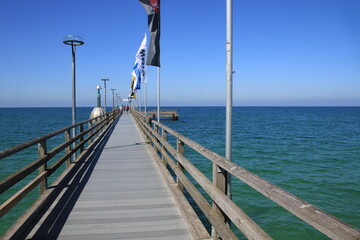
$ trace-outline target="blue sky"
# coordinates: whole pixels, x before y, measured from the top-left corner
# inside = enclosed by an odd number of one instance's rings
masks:
[[[111,87],[124,98],[128,95],[133,60],[144,34],[148,33],[146,13],[141,4],[134,0],[31,0],[0,0],[0,78],[1,82],[0,107],[24,107],[71,106],[71,48],[62,43],[63,37],[70,34],[82,36],[86,44],[77,48],[77,106],[96,106],[96,86],[103,83],[99,80],[105,76],[111,80],[107,83],[109,101]],[[233,0],[234,52],[234,106],[360,106],[360,0]],[[226,104],[225,43],[225,0],[202,0],[180,1],[162,0],[161,13],[161,105],[176,106],[200,105],[221,106]],[[156,105],[156,90],[157,68],[148,66],[148,105]]]

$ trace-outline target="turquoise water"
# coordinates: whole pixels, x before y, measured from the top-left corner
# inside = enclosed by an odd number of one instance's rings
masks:
[[[360,108],[314,107],[238,107],[233,110],[233,161],[250,171],[356,227],[360,229],[360,112]],[[328,239],[324,235],[315,231],[310,227],[275,204],[239,181],[233,180],[232,188],[234,201],[266,231],[275,239]],[[177,108],[179,115],[179,121],[168,121],[164,123],[186,136],[221,155],[225,156],[225,108],[202,107],[200,108]],[[204,172],[207,176],[211,176],[211,166],[208,161],[198,155],[192,153],[189,157],[194,164]]]
[[[233,114],[233,161],[250,171],[328,212],[356,227],[360,228],[360,128],[360,107],[235,107]],[[233,200],[267,232],[275,239],[327,239],[327,238],[258,193],[237,180],[233,179]],[[71,124],[71,108],[46,108],[0,109],[0,148],[4,149]],[[224,156],[225,146],[225,107],[170,107],[179,111],[179,120],[162,122],[193,140]],[[35,159],[37,153],[35,148],[21,155],[0,160],[0,178],[4,177]],[[0,219],[0,233],[1,235],[14,219],[38,196],[36,191],[30,199]],[[209,177],[211,177],[211,163],[189,149],[185,149],[186,156]],[[93,108],[78,108],[78,121],[86,120]],[[5,199],[6,193],[0,196],[1,204]]]
[[[67,126],[71,125],[72,120],[71,116],[72,112],[71,108],[0,108],[0,149],[3,150],[22,143],[32,139],[38,137]],[[37,159],[37,145],[24,151],[0,160],[0,180],[14,173],[21,168],[27,165]],[[36,199],[39,196],[38,189],[34,189],[30,194],[4,216],[0,220],[0,237],[14,222]],[[27,184],[37,173],[34,173],[21,182],[15,185],[14,189],[9,190],[0,195],[0,205],[13,194]],[[92,108],[77,108],[77,121],[80,122],[88,119]],[[48,150],[63,142],[65,137],[60,136],[52,139],[48,143]],[[54,178],[49,179],[50,183]]]

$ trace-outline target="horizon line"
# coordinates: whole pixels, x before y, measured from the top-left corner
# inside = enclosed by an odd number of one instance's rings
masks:
[[[310,107],[308,108],[315,107],[360,107],[360,105],[237,105],[232,107]],[[0,106],[0,108],[73,108],[70,106],[16,106],[4,107]],[[224,105],[163,105],[165,106],[160,106],[160,108],[175,107],[227,107]],[[94,106],[79,106],[75,108],[94,108]],[[153,106],[147,106],[147,108],[157,108],[156,104]],[[107,106],[107,108],[112,108],[112,106]],[[141,106],[142,110],[145,106]]]

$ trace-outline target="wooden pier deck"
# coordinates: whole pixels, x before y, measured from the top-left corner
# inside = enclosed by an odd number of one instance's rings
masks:
[[[114,128],[102,150],[95,153],[91,160],[86,161],[84,165],[77,175],[42,217],[34,228],[25,239],[148,239],[193,239],[169,189],[161,175],[159,170],[146,145],[133,118],[130,114],[124,114]]]

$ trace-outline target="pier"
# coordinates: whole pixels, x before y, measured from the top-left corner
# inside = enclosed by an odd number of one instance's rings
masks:
[[[2,237],[2,239],[202,239],[239,239],[225,221],[229,221],[249,239],[271,239],[271,237],[225,194],[226,177],[229,173],[233,178],[237,178],[332,239],[360,239],[360,231],[309,203],[291,194],[207,149],[163,124],[155,121],[135,111],[130,114],[122,114],[118,110],[103,116],[67,127],[17,146],[0,152],[0,160],[34,146],[38,145],[38,159],[0,182],[0,194],[13,187],[32,173],[37,173],[35,177],[0,206],[0,216],[4,215],[30,192],[39,189],[39,198]],[[185,148],[190,148],[207,158],[214,167],[213,180],[205,176],[186,158]],[[52,149],[47,149],[52,137],[64,134],[64,141]],[[49,184],[48,177],[57,171],[61,171],[55,181]],[[201,212],[194,210],[193,204],[189,203],[187,193],[195,201]],[[212,228],[206,228],[200,218],[206,218]],[[70,137],[70,132],[75,128],[77,136]]]

